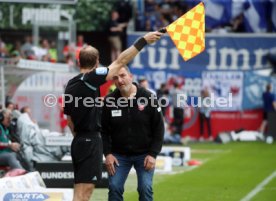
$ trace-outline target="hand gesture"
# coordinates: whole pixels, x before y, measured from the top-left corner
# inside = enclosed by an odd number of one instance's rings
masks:
[[[149,155],[147,155],[144,161],[144,164],[145,170],[149,171],[155,168],[156,159],[153,157]]]
[[[112,177],[115,173],[115,168],[114,164],[115,165],[119,166],[119,163],[115,156],[111,155],[113,154],[108,154],[106,157],[105,164],[108,172]]]
[[[150,32],[143,36],[144,38],[147,42],[149,44],[153,43],[160,39],[161,37],[164,33],[158,32],[160,31],[156,31],[154,32]]]
[[[10,149],[14,151],[14,152],[18,152],[20,149],[20,144],[15,142],[12,142],[10,145]]]

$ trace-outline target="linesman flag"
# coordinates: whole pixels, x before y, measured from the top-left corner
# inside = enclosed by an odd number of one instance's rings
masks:
[[[200,53],[205,50],[205,13],[204,4],[201,2],[196,6],[180,17],[175,21],[166,27],[166,30],[173,41],[184,60],[186,61],[194,57]]]

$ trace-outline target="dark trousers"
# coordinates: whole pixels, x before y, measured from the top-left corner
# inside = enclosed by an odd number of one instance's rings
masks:
[[[174,130],[174,134],[177,134],[181,136],[183,124],[184,114],[184,110],[183,108],[179,108],[175,107],[174,109],[173,107],[173,114],[174,116],[173,125],[175,129]]]
[[[12,169],[23,169],[23,168],[18,160],[15,152],[4,152],[0,154],[0,166],[8,166]]]
[[[210,117],[206,117],[205,114],[199,112],[200,122],[200,135],[203,136],[204,130],[204,123],[206,120],[207,126],[208,135],[209,137],[212,136],[211,131],[211,122]]]

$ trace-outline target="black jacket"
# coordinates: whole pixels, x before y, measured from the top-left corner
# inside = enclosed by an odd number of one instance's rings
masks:
[[[120,94],[119,90],[117,89],[105,98],[102,114],[102,133],[104,150],[104,154],[107,155],[111,153],[115,153],[129,156],[143,154],[148,154],[155,157],[160,153],[162,147],[164,132],[164,127],[163,116],[156,97],[151,101],[149,97],[154,95],[148,91],[136,85],[137,89],[136,95],[132,100],[128,100],[128,104],[126,102],[119,107],[118,99],[123,99]],[[133,107],[131,107],[131,103],[133,103]],[[125,105],[129,105],[126,107],[122,107]],[[146,101],[149,104],[145,105]],[[152,101],[155,104],[151,104]],[[114,103],[112,106],[111,102]]]

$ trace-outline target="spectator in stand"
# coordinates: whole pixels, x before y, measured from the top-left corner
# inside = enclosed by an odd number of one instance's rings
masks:
[[[32,122],[35,124],[37,124],[36,119],[35,121],[32,117],[32,112],[30,107],[29,106],[25,106],[21,108],[20,111],[22,114],[27,114]]]
[[[122,32],[120,36],[121,38],[122,44],[122,48],[123,50],[127,48],[127,30],[128,24],[130,20],[132,17],[132,13],[133,7],[130,2],[130,0],[120,0],[122,1],[117,1],[117,3],[115,5],[115,10],[118,12],[119,16],[118,22],[122,25],[123,25]]]
[[[169,17],[167,17],[164,15],[160,15],[159,19],[159,23],[157,27],[157,30],[162,29],[160,28],[167,27],[170,23],[170,22],[168,18]]]
[[[245,15],[241,14],[239,15],[233,19],[230,23],[231,27],[231,31],[234,32],[245,32],[244,23],[244,16]]]
[[[6,45],[3,41],[1,37],[0,38],[0,58],[4,58],[8,56],[8,51],[6,47]]]
[[[70,54],[70,50],[69,43],[70,42],[66,41],[65,42],[62,52],[65,59],[66,59],[66,57]]]
[[[146,14],[147,13],[151,13],[155,11],[155,6],[158,4],[154,1],[156,0],[145,0],[145,6],[144,6]]]
[[[169,93],[167,87],[165,83],[162,83],[160,87],[161,88],[157,90],[157,97],[159,101],[160,106],[162,110],[163,116],[167,115],[166,114],[166,110],[168,105],[167,103],[169,102],[169,96],[168,98]]]
[[[63,60],[64,58],[65,64],[66,62],[69,66],[70,71],[74,71],[75,62],[74,59],[74,55],[73,57],[75,50],[75,49],[71,44],[70,46],[68,41],[65,41],[65,43],[62,51],[63,55]]]
[[[147,79],[145,78],[147,77],[141,77],[138,81],[140,87],[141,87],[149,91],[153,94],[156,95],[156,92],[152,89],[150,87]]]
[[[86,45],[87,45],[84,40],[84,39],[83,35],[78,35],[77,38],[77,47],[80,47],[81,48],[85,46]]]
[[[78,61],[79,59],[79,55],[80,51],[83,47],[87,45],[84,40],[84,39],[83,35],[78,35],[77,38],[76,49],[75,56]]]
[[[272,86],[269,82],[266,87],[266,91],[264,92],[262,96],[263,102],[263,120],[259,130],[263,134],[265,134],[266,127],[268,122],[267,120],[268,118],[268,114],[276,111],[276,101],[275,96],[272,92]]]
[[[5,108],[11,111],[13,111],[15,107],[14,103],[10,101],[7,101],[5,105]]]
[[[20,137],[18,134],[17,129],[17,120],[21,114],[19,110],[15,109],[11,112],[11,120],[9,128],[10,133],[9,131],[11,141],[20,143],[21,142]]]
[[[184,116],[184,108],[185,106],[182,100],[181,103],[178,99],[178,95],[183,95],[183,91],[181,89],[181,84],[179,84],[176,80],[173,87],[170,91],[170,94],[172,102],[173,110],[173,120],[172,124],[173,128],[173,132],[176,136],[177,135],[181,136],[182,132]]]
[[[38,46],[34,46],[33,49],[36,59],[39,60],[48,61],[49,56],[48,52],[49,54],[49,44],[47,39],[42,39],[40,42],[40,46],[36,47]]]
[[[8,127],[10,126],[11,118],[11,113],[9,110],[5,109],[0,114],[0,162],[0,166],[8,166],[12,169],[24,169],[17,158],[16,154],[20,149],[20,144],[15,142],[10,141],[10,136]]]
[[[28,169],[33,170],[36,163],[46,161],[60,161],[66,152],[68,152],[68,147],[58,146],[50,146],[45,143],[45,137],[49,135],[49,131],[40,128],[36,121],[31,118],[31,112],[30,107],[26,106],[21,109],[22,114],[18,117],[17,124],[17,128],[18,134],[21,139],[22,150],[21,154],[24,159],[24,164]]]
[[[201,91],[201,96],[200,100],[201,100],[199,111],[200,123],[200,136],[199,141],[203,141],[204,139],[203,134],[204,136],[204,122],[208,123],[207,124],[207,128],[209,140],[212,141],[213,139],[211,131],[211,121],[210,117],[211,113],[210,101],[210,94],[207,88],[206,88]]]
[[[49,43],[47,39],[43,39],[42,42],[41,46],[42,50],[43,50],[47,53],[44,55],[43,55],[41,60],[44,61],[45,61],[49,62],[50,60],[50,56],[49,51],[50,47]]]
[[[51,41],[49,50],[50,62],[56,63],[58,59],[58,55],[57,51],[56,44],[54,41]]]
[[[17,39],[13,45],[12,44],[12,49],[10,50],[10,54],[13,59],[20,59],[21,57],[20,52],[21,54],[21,42],[18,40]]]
[[[145,22],[145,31],[153,31],[153,29],[151,25],[151,22],[148,18]]]
[[[176,20],[180,17],[185,13],[188,11],[188,6],[189,5],[185,4],[185,2],[176,2],[172,7],[172,8],[171,20],[172,22]]]
[[[109,33],[109,38],[108,38],[111,45],[111,60],[114,61],[115,61],[117,57],[118,57],[122,50],[122,45],[121,36],[123,29],[124,26],[127,26],[124,24],[119,24],[118,20],[119,18],[119,14],[117,11],[113,10],[111,13],[111,19],[109,23],[108,29]]]
[[[28,59],[33,59],[31,60],[35,59],[35,55],[33,50],[32,37],[30,36],[26,36],[25,39],[25,43],[21,46],[21,50],[20,50],[22,57]]]

